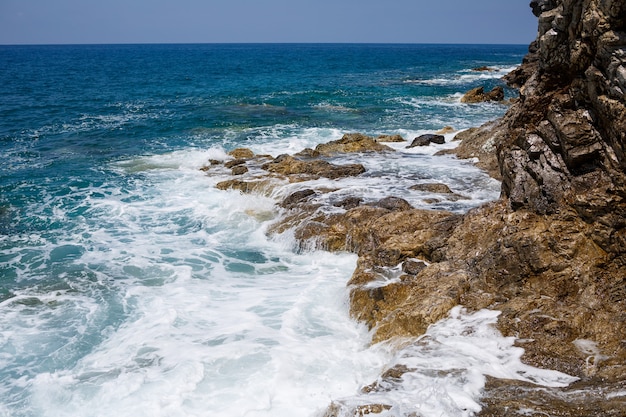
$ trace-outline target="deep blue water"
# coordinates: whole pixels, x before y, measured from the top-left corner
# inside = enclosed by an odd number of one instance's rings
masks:
[[[504,114],[507,106],[495,103],[469,105],[458,102],[461,94],[473,87],[503,85],[499,78],[521,62],[526,46],[480,45],[270,45],[196,45],[0,46],[0,398],[0,415],[126,415],[118,409],[103,407],[117,397],[107,384],[134,387],[143,383],[122,378],[126,375],[143,375],[145,387],[164,382],[182,364],[163,366],[181,349],[196,359],[195,390],[177,394],[181,402],[175,412],[164,406],[157,415],[192,415],[201,402],[211,403],[202,393],[227,387],[233,377],[217,387],[210,386],[212,362],[192,349],[199,334],[212,335],[213,327],[201,325],[208,315],[230,310],[228,304],[172,321],[164,345],[146,347],[146,341],[161,337],[148,332],[132,342],[122,336],[151,326],[140,321],[152,313],[181,316],[189,297],[206,290],[206,305],[235,296],[232,316],[221,314],[228,324],[253,311],[265,320],[271,310],[281,321],[304,290],[284,291],[288,301],[273,299],[274,284],[299,276],[308,283],[309,262],[318,262],[321,276],[338,276],[337,292],[348,281],[353,258],[323,261],[290,255],[262,239],[263,225],[237,213],[239,209],[273,206],[267,200],[237,200],[243,196],[222,197],[196,170],[208,156],[242,146],[268,151],[294,151],[356,131],[373,135],[400,133],[407,137],[451,125],[457,129],[472,127]],[[197,289],[197,282],[214,279],[229,285],[243,276],[254,281],[243,286],[253,289],[250,296],[267,293],[265,301],[253,307],[211,280],[209,288]],[[244,334],[221,332],[208,338],[211,346],[245,338],[259,327],[252,325]],[[144,395],[130,388],[124,411],[132,404],[152,410]],[[447,177],[449,169],[445,164],[430,171],[462,186],[465,174]],[[282,338],[252,339],[269,347],[283,344]],[[219,415],[224,406],[218,402],[205,415]],[[471,71],[478,66],[492,66],[493,72]],[[290,415],[310,415],[316,410],[296,410]],[[251,360],[253,364],[264,363],[265,352]],[[190,344],[169,349],[179,339]],[[132,357],[133,366],[124,363],[124,356]],[[159,370],[153,380],[151,364]],[[509,98],[517,93],[507,88]]]

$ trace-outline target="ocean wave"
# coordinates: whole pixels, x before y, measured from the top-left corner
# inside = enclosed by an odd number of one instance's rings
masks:
[[[475,83],[479,81],[484,81],[498,79],[502,78],[505,75],[517,68],[518,67],[504,66],[491,66],[491,70],[479,71],[471,69],[465,69],[449,75],[445,77],[439,77],[428,79],[416,78],[418,79],[408,79],[404,81],[404,83],[411,84],[415,84],[427,86],[446,86],[465,85]]]

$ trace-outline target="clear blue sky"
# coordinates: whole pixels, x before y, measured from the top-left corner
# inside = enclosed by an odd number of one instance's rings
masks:
[[[537,22],[528,5],[530,0],[0,0],[0,44],[115,43],[210,43],[233,42],[340,42],[421,43],[498,43],[529,44],[536,36]]]

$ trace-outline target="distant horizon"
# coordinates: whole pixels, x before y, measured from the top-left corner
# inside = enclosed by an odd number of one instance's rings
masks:
[[[306,44],[326,43],[349,44],[488,44],[519,45],[531,43],[536,37],[537,21],[526,0],[476,0],[470,3],[465,0],[442,0],[420,4],[412,0],[389,0],[383,3],[378,0],[319,0],[313,3],[303,1],[271,0],[256,2],[249,0],[182,0],[111,0],[107,2],[95,3],[78,0],[28,0],[1,0],[0,5],[0,45],[157,44],[295,43]]]
[[[528,43],[473,43],[451,42],[119,42],[117,43],[24,43],[4,44],[0,43],[0,46],[109,46],[156,45],[154,46],[163,45],[434,45],[432,46],[440,45],[447,46],[460,45],[483,46],[528,46]]]

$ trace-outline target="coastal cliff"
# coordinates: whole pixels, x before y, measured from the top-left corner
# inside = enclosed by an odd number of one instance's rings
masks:
[[[517,337],[526,352],[524,359],[535,366],[557,369],[585,380],[617,381],[626,378],[626,201],[626,154],[626,109],[624,95],[626,88],[626,4],[616,1],[564,1],[532,2],[533,11],[539,18],[539,34],[522,66],[508,77],[510,83],[520,85],[520,98],[502,118],[465,135],[465,142],[480,141],[482,149],[495,151],[502,183],[502,199],[474,210],[463,216],[399,208],[382,213],[371,208],[354,208],[342,226],[330,229],[347,231],[353,249],[360,255],[358,267],[350,282],[353,315],[376,329],[375,340],[386,340],[394,336],[420,335],[427,326],[444,317],[452,306],[460,304],[473,309],[490,308],[502,311],[498,326],[504,334]],[[416,273],[406,273],[399,282],[372,291],[370,284],[384,269],[417,258],[428,263]]]
[[[361,258],[350,282],[352,314],[375,329],[375,340],[387,340],[395,336],[418,336],[458,303],[474,310],[485,308],[501,310],[498,327],[505,336],[514,336],[525,350],[524,361],[535,366],[562,371],[581,379],[569,389],[536,390],[515,382],[488,380],[483,416],[521,415],[514,410],[531,410],[542,415],[622,415],[625,406],[619,395],[606,394],[623,388],[626,375],[626,165],[626,4],[622,1],[532,1],[533,12],[539,19],[539,33],[521,67],[506,77],[511,85],[520,87],[520,97],[503,118],[466,133],[459,150],[480,149],[484,168],[498,169],[494,176],[502,178],[502,198],[461,216],[429,213],[417,210],[393,211],[372,217],[372,209],[354,211],[349,223],[354,231],[351,241]],[[405,273],[397,283],[374,289],[369,284],[398,262],[403,262]],[[411,268],[413,258],[426,261],[421,268]]]
[[[268,230],[271,235],[292,231],[299,246],[351,251],[359,255],[356,269],[349,282],[351,314],[372,328],[374,342],[422,335],[430,325],[446,317],[454,306],[461,305],[471,311],[483,309],[499,310],[498,329],[506,336],[513,336],[524,350],[523,361],[536,367],[558,370],[580,379],[569,388],[538,389],[526,383],[488,379],[481,416],[554,415],[623,415],[626,380],[626,103],[626,2],[612,0],[548,0],[531,2],[532,11],[539,19],[539,32],[521,66],[505,78],[510,85],[519,88],[520,96],[502,118],[458,135],[462,142],[456,153],[461,157],[479,157],[481,166],[503,182],[500,199],[460,215],[448,212],[416,209],[401,198],[391,197],[365,204],[356,196],[332,204],[345,211],[322,210],[313,197],[324,190],[304,189],[290,195],[280,204],[288,213]],[[321,177],[333,179],[363,173],[362,165],[336,166],[318,159],[346,152],[392,152],[378,140],[361,135],[347,135],[340,140],[295,155],[235,157],[238,166],[248,164],[294,184]],[[250,181],[238,178],[218,184],[222,189],[234,188],[245,192],[265,190],[272,186],[267,176]],[[448,195],[449,199],[460,198],[441,184],[423,184]],[[331,406],[326,416],[345,415],[339,408]],[[394,377],[411,369],[393,371]]]

